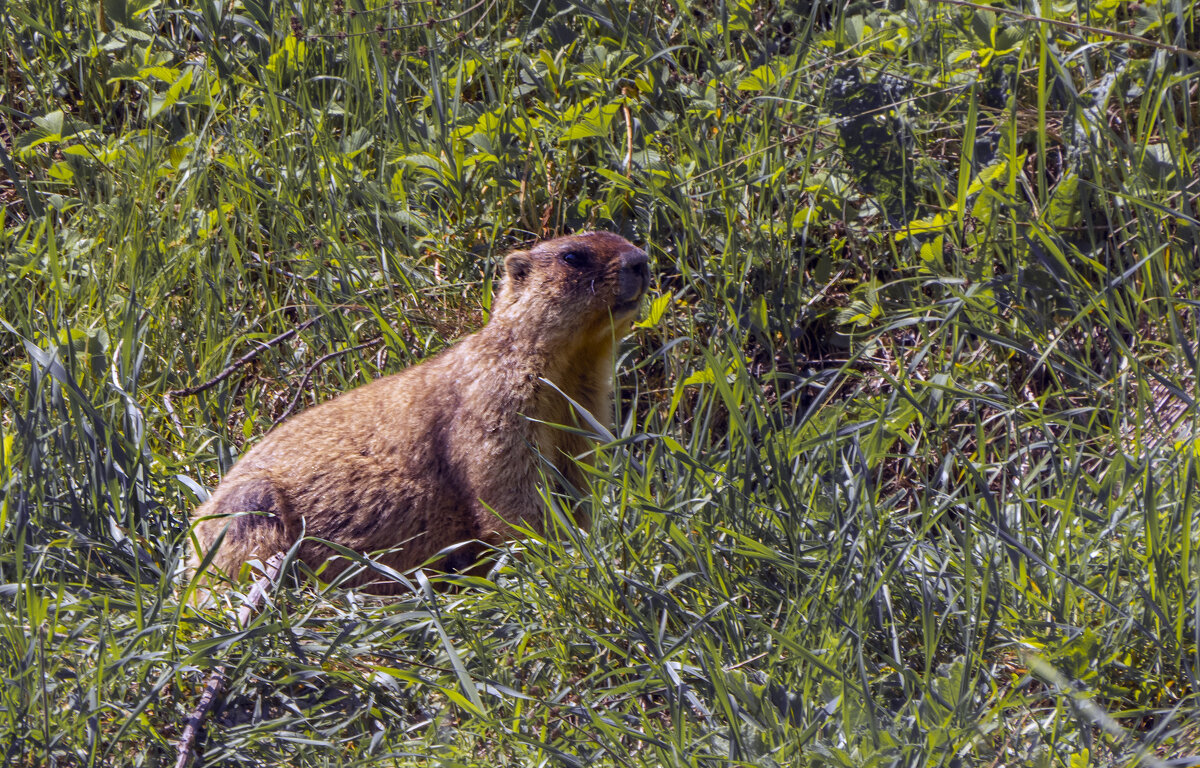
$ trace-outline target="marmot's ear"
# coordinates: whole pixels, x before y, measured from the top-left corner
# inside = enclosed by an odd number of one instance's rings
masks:
[[[533,264],[529,252],[525,251],[514,251],[507,256],[505,260],[505,270],[507,281],[514,286],[521,284],[528,275],[532,268]]]

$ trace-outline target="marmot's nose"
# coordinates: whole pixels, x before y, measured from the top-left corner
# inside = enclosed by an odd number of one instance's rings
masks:
[[[622,255],[622,271],[633,275],[639,278],[643,289],[648,286],[649,278],[648,256],[644,251],[637,249],[633,249]]]
[[[649,286],[649,277],[648,258],[645,252],[635,248],[631,248],[621,253],[620,257],[616,299],[622,303],[639,301]]]

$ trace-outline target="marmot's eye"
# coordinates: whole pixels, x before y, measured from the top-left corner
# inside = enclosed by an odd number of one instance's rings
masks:
[[[560,255],[561,260],[569,266],[576,268],[581,268],[587,265],[588,261],[588,256],[584,253],[573,251],[568,251]]]

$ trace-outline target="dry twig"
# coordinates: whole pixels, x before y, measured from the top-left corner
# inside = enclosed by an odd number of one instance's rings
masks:
[[[287,331],[271,339],[242,356],[233,362],[214,377],[200,384],[191,387],[169,390],[167,394],[171,396],[188,396],[197,394],[214,386],[230,376],[240,367],[248,363],[265,350],[293,336],[317,322],[323,318],[319,317],[314,317]]]
[[[175,768],[184,768],[191,758],[197,735],[205,720],[220,694],[227,675],[227,667],[223,664],[218,664],[210,674],[196,708],[189,717],[182,734],[177,744],[178,756]],[[249,622],[252,615],[277,579],[285,557],[285,553],[279,552],[270,557],[265,564],[263,574],[258,577],[244,603],[238,612],[237,623],[240,628],[245,628]]]
[[[295,394],[286,409],[273,421],[272,428],[278,425],[294,411],[312,375],[316,369],[329,360],[335,357],[374,346],[383,341],[383,337],[376,338],[348,348],[329,353],[321,357],[307,369],[299,385]]]

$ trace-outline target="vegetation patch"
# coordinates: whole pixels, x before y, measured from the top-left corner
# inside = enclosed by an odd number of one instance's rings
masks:
[[[1200,336],[1199,25],[1194,4],[1111,1],[1009,5],[950,0],[646,3],[475,1],[11,0],[0,6],[0,671],[0,752],[10,765],[168,765],[210,669],[227,669],[226,695],[199,735],[197,765],[1193,765],[1200,748],[1196,670],[1200,668],[1197,359]],[[427,357],[485,322],[502,253],[525,242],[587,228],[611,230],[645,246],[653,261],[653,293],[615,368],[620,397],[578,495],[546,490],[549,531],[500,551],[487,578],[410,574],[411,593],[386,600],[313,580],[293,567],[252,621],[237,623],[238,589],[208,609],[187,605],[187,516],[243,450],[286,415]],[[592,512],[590,534],[566,524],[580,504]]]

